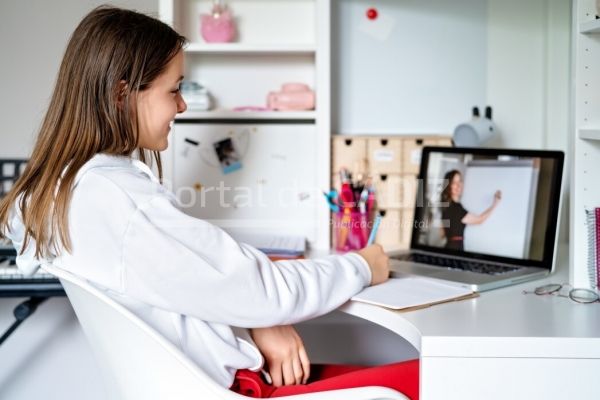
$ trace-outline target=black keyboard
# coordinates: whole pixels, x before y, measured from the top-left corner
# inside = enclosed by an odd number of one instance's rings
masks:
[[[11,242],[6,239],[0,239],[0,297],[35,297],[64,296],[65,293],[59,280],[39,269],[34,275],[27,276],[17,269],[15,262],[16,252]],[[24,170],[28,160],[24,159],[4,159],[0,158],[0,198],[2,198],[12,187]]]
[[[13,259],[16,255],[16,251],[11,242],[6,239],[4,239],[0,238],[0,263],[6,259],[6,258],[13,257]]]
[[[412,253],[406,255],[395,257],[394,258],[404,261],[410,261],[453,269],[493,275],[497,275],[516,271],[520,269],[520,267],[513,267],[480,261],[469,260],[418,253]]]
[[[0,297],[14,297],[37,296],[65,296],[64,290],[58,279],[51,275],[39,269],[34,275],[25,275],[17,269],[13,258],[3,259],[0,255],[0,286]]]

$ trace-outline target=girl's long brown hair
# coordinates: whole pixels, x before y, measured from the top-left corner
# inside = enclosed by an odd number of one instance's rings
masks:
[[[136,12],[102,5],[85,16],[71,36],[61,64],[53,94],[27,167],[13,188],[0,202],[0,235],[10,229],[9,220],[15,206],[20,210],[26,231],[22,251],[26,249],[32,237],[36,243],[35,256],[42,257],[60,253],[60,249],[71,251],[71,244],[68,232],[68,212],[75,177],[80,168],[97,153],[131,156],[137,149],[141,160],[145,162],[148,157],[144,149],[138,149],[138,133],[135,106],[137,93],[146,89],[164,70],[169,62],[184,46],[187,40],[161,21]],[[162,170],[159,152],[153,153],[162,180]]]

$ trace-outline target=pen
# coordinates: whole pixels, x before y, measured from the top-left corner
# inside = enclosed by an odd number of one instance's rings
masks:
[[[371,232],[367,242],[367,246],[371,245],[373,244],[379,227],[381,220],[381,214],[378,213],[375,218],[373,226],[371,230]]]
[[[350,208],[354,207],[354,194],[349,181],[344,181],[342,184],[340,196],[341,198],[342,206],[346,208]]]
[[[368,194],[369,194],[368,190],[366,186],[365,185],[360,193],[358,204],[359,206],[359,212],[363,214],[367,212],[367,206]]]
[[[344,207],[343,210],[339,235],[339,248],[344,249],[346,248],[349,232],[349,228],[351,220],[351,209],[347,207]]]
[[[338,198],[337,191],[333,188],[329,193],[325,192],[323,192],[329,207],[331,211],[336,213],[340,211],[339,207],[336,203],[337,196]]]
[[[371,186],[368,187],[366,206],[367,212],[372,212],[375,208],[375,200],[376,202],[375,195],[375,189]]]

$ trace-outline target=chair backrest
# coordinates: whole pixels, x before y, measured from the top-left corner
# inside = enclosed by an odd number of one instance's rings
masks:
[[[85,335],[90,343],[107,385],[109,400],[239,400],[248,399],[217,384],[173,345],[134,314],[88,283],[68,272],[50,265],[44,265],[43,269],[60,280],[74,309]],[[389,388],[371,386],[290,396],[285,398],[291,400],[370,400],[374,399],[409,400],[404,395]]]
[[[186,399],[242,399],[246,398],[219,386],[173,345],[131,312],[88,283],[65,271],[46,264],[43,269],[59,278],[77,315],[85,335],[90,343],[108,387],[110,399],[145,400]]]

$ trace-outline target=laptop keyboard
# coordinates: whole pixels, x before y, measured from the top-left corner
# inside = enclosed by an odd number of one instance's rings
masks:
[[[458,259],[418,253],[414,253],[396,257],[395,258],[404,261],[410,261],[454,269],[492,275],[498,275],[519,270],[521,267],[514,267],[504,266],[492,263],[478,261]]]

